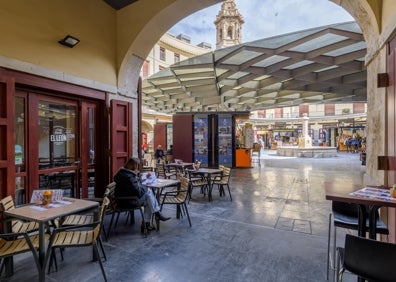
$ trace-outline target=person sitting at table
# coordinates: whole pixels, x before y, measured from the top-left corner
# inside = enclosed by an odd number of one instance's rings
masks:
[[[173,145],[170,145],[170,147],[167,151],[166,154],[169,155],[173,155]]]
[[[116,182],[115,193],[115,197],[120,197],[137,196],[139,200],[131,200],[119,201],[118,203],[121,207],[128,208],[128,205],[144,205],[144,220],[146,223],[146,227],[148,231],[155,230],[155,228],[150,225],[151,218],[153,213],[155,215],[157,220],[166,221],[170,219],[170,217],[166,217],[160,213],[160,207],[156,198],[153,192],[144,185],[140,183],[138,167],[140,162],[139,158],[135,157],[130,157],[126,162],[123,167],[121,167],[114,177],[114,181]],[[144,227],[142,222],[142,232],[144,232]]]
[[[154,156],[157,161],[157,163],[160,163],[161,160],[163,160],[165,155],[163,150],[162,145],[158,145]]]

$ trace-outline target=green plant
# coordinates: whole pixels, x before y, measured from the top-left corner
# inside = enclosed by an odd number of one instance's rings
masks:
[[[349,114],[350,113],[350,109],[348,108],[344,108],[343,110],[342,108],[342,113],[345,114]]]

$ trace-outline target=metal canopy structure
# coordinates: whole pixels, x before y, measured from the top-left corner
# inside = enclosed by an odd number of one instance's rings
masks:
[[[364,60],[366,53],[366,47],[362,33],[357,24],[353,22],[348,22],[301,31],[255,41],[217,50],[180,62],[155,74],[143,81],[143,104],[150,109],[164,113],[206,111],[248,111],[290,106],[295,106],[306,103],[313,104],[363,102],[367,101],[366,85],[367,75]]]

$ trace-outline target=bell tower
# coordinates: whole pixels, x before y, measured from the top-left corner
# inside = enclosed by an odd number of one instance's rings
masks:
[[[221,7],[221,9],[216,17],[214,23],[216,27],[216,47],[217,49],[231,46],[241,44],[241,29],[244,22],[242,15],[239,12],[234,1],[235,0],[223,0]]]

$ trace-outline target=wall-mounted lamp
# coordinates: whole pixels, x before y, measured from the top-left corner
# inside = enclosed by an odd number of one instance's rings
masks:
[[[377,76],[377,87],[379,88],[384,87],[388,87],[389,85],[389,77],[387,73],[378,73]]]
[[[63,45],[68,47],[72,48],[77,45],[80,41],[80,40],[75,37],[71,36],[72,35],[67,35],[66,37],[59,41],[58,42]]]
[[[377,156],[377,169],[380,170],[396,171],[396,157],[394,156]]]

